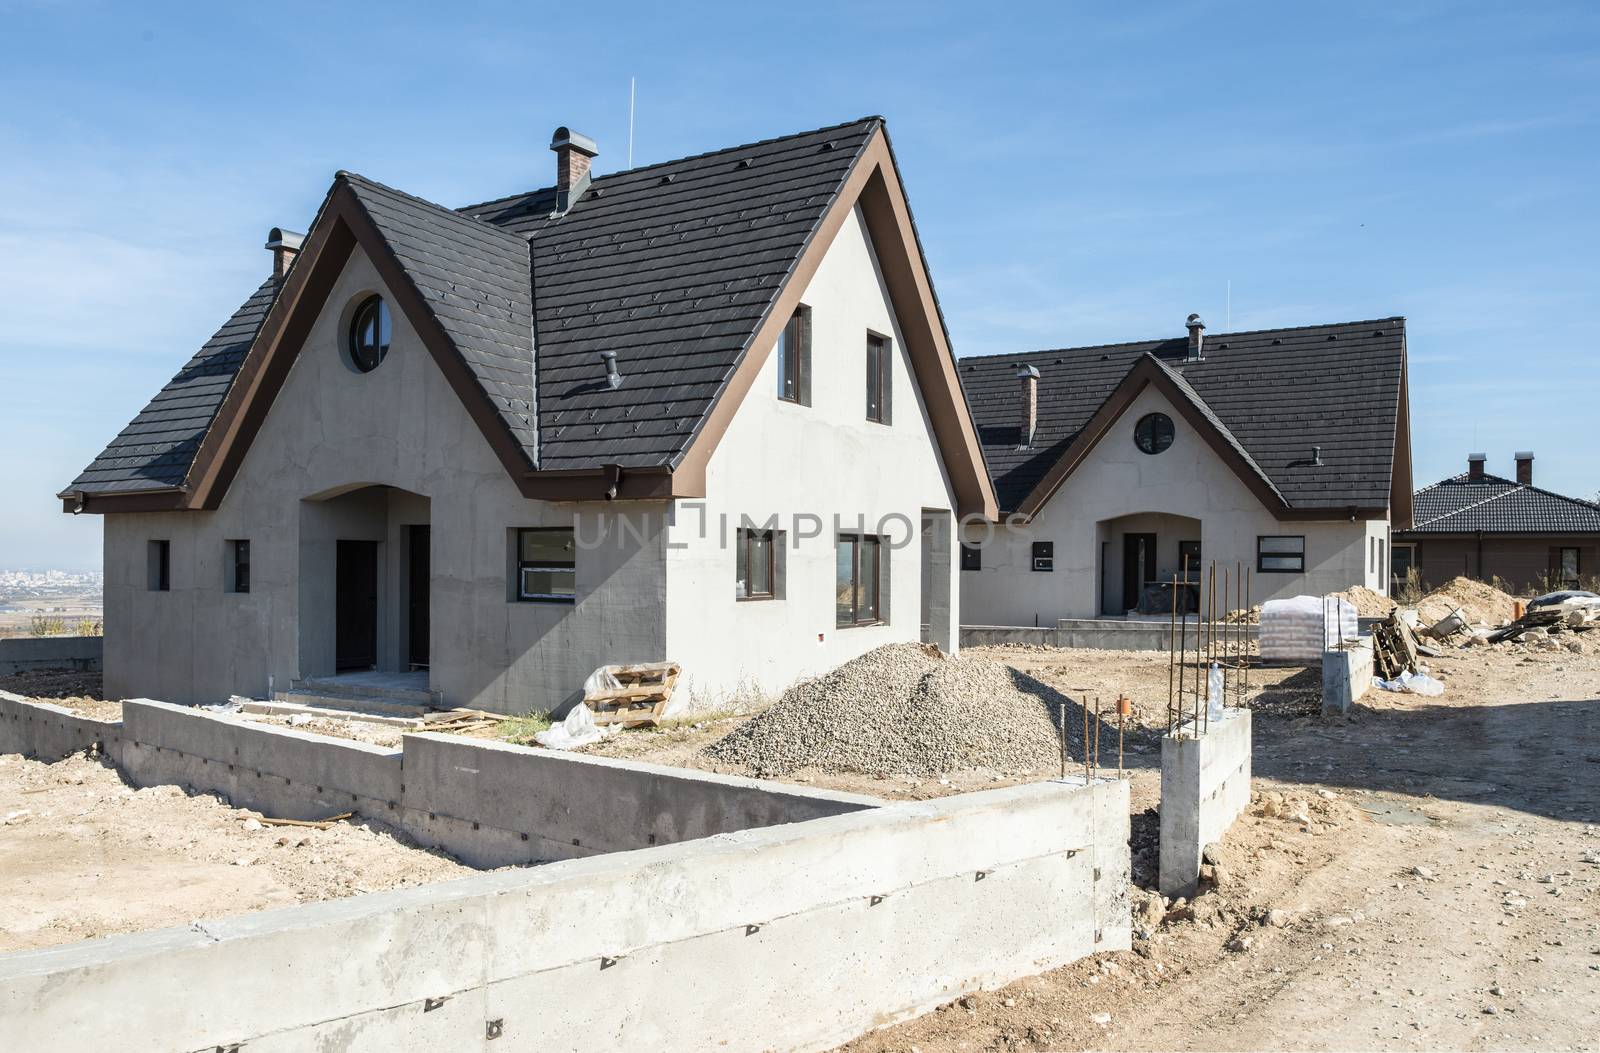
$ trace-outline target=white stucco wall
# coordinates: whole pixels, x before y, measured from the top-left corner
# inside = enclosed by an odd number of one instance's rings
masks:
[[[712,703],[749,685],[775,692],[798,677],[822,672],[883,643],[921,639],[921,518],[924,508],[952,514],[942,550],[947,562],[946,588],[954,590],[954,498],[868,236],[857,212],[845,222],[802,296],[812,322],[812,400],[808,407],[778,400],[776,355],[770,355],[708,464],[706,501],[677,501],[666,556],[668,583],[667,645],[670,658],[683,664],[698,697]],[[864,517],[869,534],[880,521],[894,540],[912,543],[889,552],[888,623],[871,627],[835,628],[835,516],[847,531]],[[787,536],[785,593],[781,599],[740,602],[735,597],[735,553],[730,541],[743,516],[762,524],[775,515]],[[868,331],[893,339],[892,423],[881,425],[865,420],[865,350]],[[955,648],[953,617],[939,644],[948,650]]]
[[[107,515],[105,528],[106,690],[114,696],[143,695],[178,702],[218,700],[232,693],[265,694],[269,672],[280,690],[296,677],[333,673],[332,545],[338,536],[380,539],[380,668],[397,668],[404,655],[399,527],[420,515],[422,501],[397,494],[388,518],[354,524],[344,503],[304,505],[304,499],[373,484],[395,487],[424,498],[432,530],[431,684],[449,703],[506,711],[549,708],[570,697],[599,663],[656,660],[664,654],[662,506],[634,508],[633,522],[644,534],[579,555],[576,605],[520,603],[508,599],[508,528],[575,525],[589,539],[604,529],[598,507],[524,500],[404,316],[393,310],[394,339],[385,361],[370,374],[357,374],[341,352],[348,306],[383,287],[372,264],[358,248],[344,271],[219,508],[214,512]],[[225,539],[250,538],[252,583],[248,595],[224,592]],[[171,540],[171,592],[147,591],[145,545],[153,537]]]
[[[961,622],[970,625],[1053,625],[1058,618],[1101,617],[1105,577],[1121,582],[1123,532],[1156,532],[1161,571],[1177,569],[1176,541],[1193,539],[1194,532],[1183,526],[1181,539],[1146,514],[1188,517],[1199,521],[1204,565],[1217,560],[1219,581],[1224,565],[1232,577],[1238,567],[1250,569],[1251,601],[1336,591],[1360,584],[1381,590],[1384,576],[1369,566],[1371,538],[1387,538],[1388,520],[1281,521],[1272,515],[1161,393],[1147,386],[1031,523],[1021,526],[999,526],[982,546],[981,570],[960,573]],[[1304,535],[1306,572],[1297,574],[1255,572],[1257,537],[1264,535]],[[1132,441],[1136,421],[1149,412],[1163,412],[1173,419],[1176,433],[1172,447],[1157,455],[1143,454]],[[1054,571],[1031,570],[1031,542],[1054,541]],[[984,541],[984,529],[968,525],[966,539]],[[1102,541],[1108,569],[1101,572]]]

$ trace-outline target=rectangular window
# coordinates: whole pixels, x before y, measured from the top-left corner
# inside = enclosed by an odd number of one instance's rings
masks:
[[[879,537],[868,535],[839,535],[836,549],[836,626],[843,627],[877,624],[882,621],[881,608],[881,589],[883,574],[883,546]]]
[[[777,367],[777,395],[782,400],[805,405],[810,404],[810,325],[809,308],[802,306],[796,308],[780,335],[776,349]]]
[[[1558,557],[1559,578],[1562,585],[1568,588],[1576,588],[1580,582],[1580,550],[1576,547],[1560,547]]]
[[[1257,571],[1263,573],[1303,573],[1305,568],[1305,536],[1258,536],[1258,548]]]
[[[1199,569],[1201,565],[1201,542],[1195,540],[1179,541],[1179,561],[1181,572],[1181,580],[1198,582]]]
[[[981,571],[981,547],[975,544],[961,543],[960,567],[961,571]]]
[[[517,600],[524,601],[571,603],[575,601],[575,549],[574,530],[570,528],[526,528],[517,530]]]
[[[1032,543],[1031,551],[1032,557],[1032,570],[1038,572],[1053,572],[1053,541],[1037,541]]]
[[[736,598],[742,600],[779,599],[779,573],[778,556],[781,546],[781,533],[749,529],[739,529],[736,536]]]
[[[1368,574],[1375,574],[1377,570],[1377,538],[1373,537],[1369,539],[1369,563]]]
[[[225,571],[227,591],[234,593],[250,593],[250,541],[243,539],[225,541],[227,560]]]
[[[866,420],[889,425],[892,376],[892,357],[889,340],[881,336],[869,333],[867,337],[866,358]]]
[[[147,546],[147,586],[150,591],[170,591],[170,540],[150,540]]]

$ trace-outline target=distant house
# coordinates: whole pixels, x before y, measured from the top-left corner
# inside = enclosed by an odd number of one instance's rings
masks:
[[[1184,338],[961,359],[960,374],[1006,524],[994,529],[974,523],[963,532],[962,623],[1051,626],[1059,619],[1168,611],[1174,591],[1181,609],[1206,603],[1197,567],[1227,568],[1230,584],[1249,571],[1252,600],[1331,592],[1358,585],[1387,590],[1390,528],[1410,524],[1411,480],[1405,321],[1400,318],[1206,336],[1199,316],[1190,316]]]
[[[694,692],[713,699],[751,686],[773,691],[887,642],[925,640],[954,648],[956,516],[993,517],[996,506],[882,119],[869,119],[631,170],[593,176],[594,142],[558,128],[554,186],[455,210],[341,171],[306,236],[272,231],[273,274],[61,496],[67,511],[105,515],[106,691],[192,703],[305,683],[320,691],[398,692],[497,711],[548,710],[572,699],[598,665],[674,659]]]
[[[1470,454],[1467,471],[1419,490],[1414,498],[1415,520],[1413,527],[1396,533],[1393,569],[1396,579],[1404,579],[1407,570],[1415,566],[1424,581],[1436,585],[1459,575],[1487,581],[1497,577],[1520,589],[1572,588],[1600,573],[1600,505],[1533,486],[1533,452],[1517,452],[1515,480],[1487,473],[1485,453]]]

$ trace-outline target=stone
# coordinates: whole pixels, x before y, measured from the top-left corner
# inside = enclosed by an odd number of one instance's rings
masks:
[[[1267,913],[1267,923],[1274,927],[1281,928],[1287,927],[1293,918],[1288,911],[1278,908],[1274,908]]]
[[[1099,1012],[1091,1015],[1090,1019],[1094,1023],[1101,1026],[1106,1026],[1110,1024],[1111,1020],[1111,1014],[1107,1012]]]
[[[1202,862],[1209,864],[1215,865],[1219,863],[1220,846],[1215,842],[1210,842],[1203,846],[1202,853]]]
[[[1435,874],[1430,868],[1419,865],[1415,865],[1410,868],[1408,872],[1417,877],[1426,881],[1430,881],[1435,879]]]
[[[258,831],[264,828],[262,823],[258,819],[251,817],[243,821],[242,828],[247,831]]]

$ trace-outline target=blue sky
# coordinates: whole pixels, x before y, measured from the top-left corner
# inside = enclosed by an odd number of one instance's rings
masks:
[[[634,161],[646,163],[877,113],[886,116],[958,354],[989,353],[1181,334],[1184,315],[1199,310],[1212,330],[1407,315],[1417,484],[1460,471],[1469,450],[1486,450],[1492,471],[1510,473],[1513,450],[1536,450],[1538,483],[1591,498],[1600,486],[1592,422],[1600,376],[1600,4],[1344,3],[1010,4],[941,12],[924,3],[764,5],[580,5],[0,3],[0,488],[0,566],[98,567],[98,517],[63,518],[53,497],[266,275],[268,227],[304,229],[337,169],[347,168],[449,205],[483,200],[550,182],[549,132],[567,123],[599,141],[598,171],[627,166],[628,77],[639,80]]]

